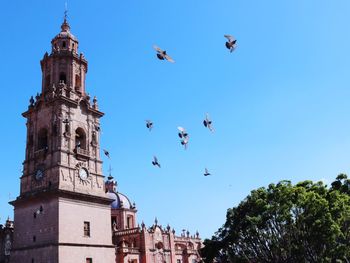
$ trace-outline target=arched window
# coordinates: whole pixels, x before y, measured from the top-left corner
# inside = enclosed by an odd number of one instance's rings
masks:
[[[64,40],[62,43],[62,47],[65,48],[66,48],[66,42]]]
[[[80,91],[81,83],[81,78],[77,73],[75,76],[75,89],[78,91]]]
[[[38,150],[47,149],[48,147],[48,134],[47,129],[43,128],[39,131],[38,135],[37,148]]]
[[[59,82],[61,83],[65,83],[66,85],[66,74],[63,72],[61,72],[59,78]]]
[[[81,128],[77,128],[75,134],[75,147],[78,149],[82,149],[86,150],[86,136],[84,130]]]

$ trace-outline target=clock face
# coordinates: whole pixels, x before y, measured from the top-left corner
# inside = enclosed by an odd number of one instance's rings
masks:
[[[38,169],[35,174],[35,179],[38,180],[38,181],[42,179],[44,174],[43,175],[43,171],[40,169]]]
[[[84,181],[87,180],[89,175],[88,176],[88,171],[84,168],[80,168],[79,173],[79,175],[80,179]]]

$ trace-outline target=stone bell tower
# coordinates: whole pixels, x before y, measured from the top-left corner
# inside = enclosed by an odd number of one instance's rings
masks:
[[[14,239],[11,257],[11,263],[93,263],[102,262],[111,263],[115,261],[115,252],[112,242],[110,207],[111,200],[106,196],[104,189],[104,177],[102,173],[102,162],[100,158],[100,119],[104,114],[99,110],[96,97],[92,100],[86,91],[85,79],[88,68],[88,63],[83,54],[78,52],[78,40],[70,31],[70,27],[65,17],[59,34],[55,36],[51,42],[52,48],[50,55],[46,52],[40,63],[42,72],[42,88],[40,93],[30,99],[29,109],[22,114],[27,120],[27,138],[23,174],[20,179],[20,195],[11,203],[14,207],[14,218],[15,224]]]

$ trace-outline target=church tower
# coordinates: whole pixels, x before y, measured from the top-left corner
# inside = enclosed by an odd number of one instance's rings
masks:
[[[70,27],[65,17],[60,33],[51,40],[52,48],[50,54],[46,52],[40,63],[42,72],[42,88],[40,93],[30,99],[28,110],[22,114],[27,120],[27,135],[25,157],[23,164],[23,174],[20,179],[20,195],[11,203],[14,207],[14,219],[15,223],[14,238],[11,256],[11,263],[115,263],[115,250],[112,244],[112,238],[110,200],[105,193],[100,152],[100,119],[104,114],[99,110],[96,98],[91,99],[86,91],[85,80],[88,67],[88,63],[83,54],[78,52],[78,40],[70,31]]]

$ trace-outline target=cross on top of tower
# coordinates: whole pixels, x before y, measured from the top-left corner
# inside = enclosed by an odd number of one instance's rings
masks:
[[[109,170],[108,168],[109,176],[112,177],[111,172],[113,169],[112,170],[111,165],[109,165]]]
[[[67,4],[67,0],[65,3],[64,19],[64,21],[66,21],[68,16],[67,15],[68,11]]]
[[[65,32],[69,32],[70,28],[70,27],[67,21],[68,15],[67,0],[65,3],[64,19],[64,21],[62,25],[61,26],[62,31]]]

